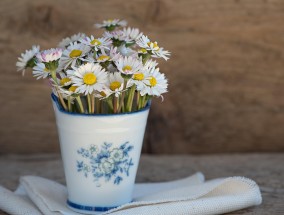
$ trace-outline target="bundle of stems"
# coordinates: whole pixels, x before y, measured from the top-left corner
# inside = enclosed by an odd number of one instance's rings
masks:
[[[78,113],[91,114],[109,114],[126,113],[138,111],[144,108],[148,105],[150,105],[151,97],[148,95],[141,96],[139,92],[135,90],[135,87],[131,87],[129,91],[125,91],[119,96],[112,95],[107,98],[103,99],[99,98],[96,98],[94,94],[88,94],[87,96],[81,95],[74,96],[70,96],[65,99],[58,92],[58,101],[61,106],[65,111]]]

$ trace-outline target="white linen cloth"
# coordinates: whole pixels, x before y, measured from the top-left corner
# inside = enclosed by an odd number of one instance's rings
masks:
[[[252,180],[242,177],[234,177],[222,178],[206,181],[202,173],[197,173],[189,177],[179,180],[169,182],[157,183],[147,183],[135,184],[133,198],[133,202],[99,214],[124,215],[202,215],[221,214],[261,204],[262,200],[261,194],[258,185]],[[66,206],[67,192],[66,187],[53,181],[43,178],[35,176],[24,176],[20,178],[20,185],[16,191],[12,192],[0,186],[0,209],[12,215],[80,215],[74,212]]]

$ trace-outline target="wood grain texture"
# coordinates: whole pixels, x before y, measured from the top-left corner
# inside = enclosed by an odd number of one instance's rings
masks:
[[[138,182],[157,182],[174,180],[189,176],[199,171],[205,174],[206,180],[223,177],[238,176],[245,176],[257,182],[260,187],[263,199],[263,203],[259,206],[246,209],[230,213],[230,215],[239,215],[243,214],[250,215],[269,215],[284,214],[284,168],[283,164],[284,160],[284,153],[280,154],[244,154],[222,155],[185,156],[142,156],[136,180]],[[9,189],[14,190],[18,184],[19,177],[25,175],[35,175],[51,179],[63,184],[65,184],[61,159],[59,155],[38,155],[29,156],[25,155],[4,156],[0,157],[0,184]],[[0,215],[5,215],[0,209]]]
[[[207,153],[230,152],[272,152],[284,150],[284,74],[284,24],[284,1],[280,0],[136,0],[129,1],[117,0],[100,1],[96,0],[48,0],[0,0],[0,51],[1,55],[0,92],[1,101],[0,110],[0,153],[21,153],[54,152],[59,151],[57,135],[47,84],[42,81],[35,81],[29,73],[23,78],[15,70],[15,63],[18,55],[33,44],[39,44],[44,48],[54,47],[61,38],[77,32],[85,32],[89,34],[98,34],[102,33],[92,27],[94,23],[111,17],[127,19],[131,26],[138,27],[172,53],[172,58],[167,62],[160,62],[161,71],[169,77],[170,87],[163,103],[158,100],[154,102],[151,111],[143,151],[150,153]]]

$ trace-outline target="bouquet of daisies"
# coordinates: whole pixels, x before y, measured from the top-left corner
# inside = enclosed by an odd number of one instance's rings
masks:
[[[162,58],[168,61],[170,53],[159,46],[157,42],[153,42],[136,28],[125,27],[127,23],[123,20],[114,19],[105,21],[101,24],[96,24],[97,28],[106,29],[101,37],[87,36],[83,33],[79,33],[70,37],[64,39],[59,43],[58,47],[47,50],[40,50],[39,46],[34,46],[21,55],[16,65],[19,71],[25,71],[28,67],[33,69],[32,75],[38,79],[45,78],[50,80],[53,94],[56,96],[60,105],[65,111],[89,114],[107,114],[131,112],[143,109],[153,97],[162,97],[163,93],[167,92],[168,84],[164,74],[159,72],[158,63],[152,58]]]

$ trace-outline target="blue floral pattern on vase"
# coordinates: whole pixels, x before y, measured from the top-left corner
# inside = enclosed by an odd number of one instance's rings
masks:
[[[133,148],[133,146],[129,145],[129,142],[127,142],[118,147],[113,147],[113,143],[104,143],[100,148],[95,145],[91,145],[88,149],[80,148],[77,152],[84,160],[77,160],[77,171],[83,173],[86,178],[93,177],[95,182],[97,183],[97,186],[101,186],[100,181],[103,180],[106,182],[112,181],[114,184],[119,185],[122,180],[124,176],[129,176],[129,171],[130,167],[134,165],[131,158],[129,157],[129,153]]]

